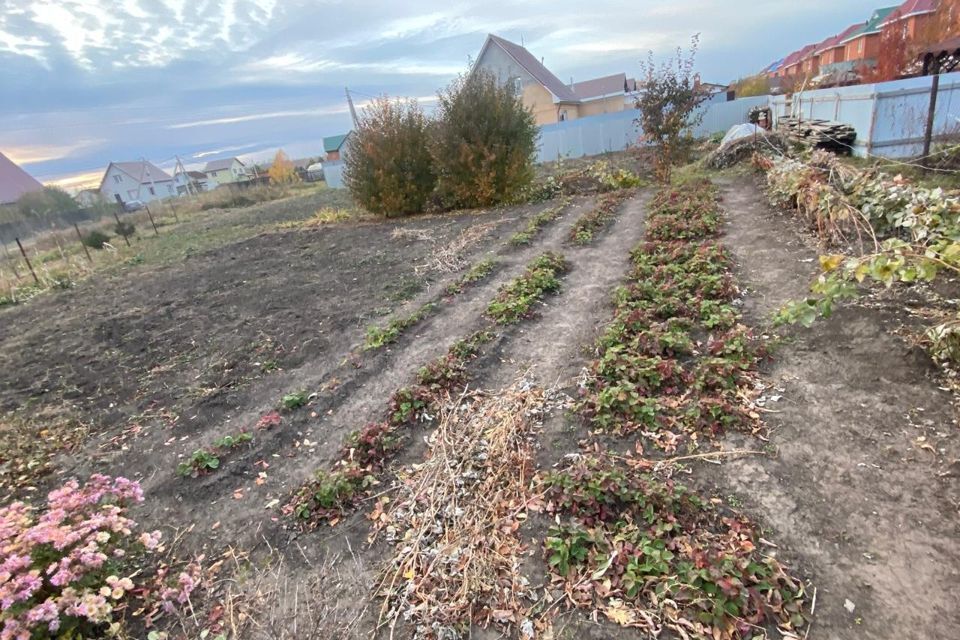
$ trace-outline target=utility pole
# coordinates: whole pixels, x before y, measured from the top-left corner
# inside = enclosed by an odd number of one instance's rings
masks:
[[[195,188],[192,182],[192,180],[189,174],[186,170],[178,154],[176,157],[176,164],[174,176],[175,180],[178,174],[184,175],[186,182],[187,195],[196,195],[194,192]]]
[[[351,97],[350,93],[349,88],[345,87],[345,93],[351,116],[354,128],[355,129],[359,128],[357,115],[354,104]]]

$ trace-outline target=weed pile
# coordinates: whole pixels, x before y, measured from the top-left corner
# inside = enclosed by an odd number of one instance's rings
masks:
[[[733,303],[738,291],[730,272],[730,255],[715,238],[721,219],[714,189],[708,182],[694,182],[660,192],[652,204],[644,240],[632,252],[633,268],[627,283],[615,293],[615,315],[596,345],[598,355],[582,382],[581,410],[592,426],[600,430],[621,433],[640,432],[669,452],[683,443],[694,450],[701,435],[712,437],[734,427],[752,431],[758,427],[758,417],[747,400],[762,347],[749,329],[739,323],[740,316]]]
[[[493,394],[477,393],[445,403],[429,440],[426,460],[401,472],[401,484],[396,499],[378,504],[372,515],[377,531],[395,546],[380,578],[379,593],[384,599],[379,624],[393,626],[402,619],[415,627],[416,638],[467,637],[471,623],[485,628],[493,624],[503,628],[511,624],[531,638],[536,624],[528,615],[536,588],[520,572],[521,560],[529,552],[518,531],[527,516],[528,505],[538,500],[533,491],[535,437],[545,410],[564,401],[558,396],[521,379],[509,388]]]
[[[614,218],[620,206],[635,194],[635,189],[627,188],[600,195],[595,207],[579,218],[571,229],[569,240],[574,243],[580,245],[589,244],[593,239],[595,234],[603,230]]]

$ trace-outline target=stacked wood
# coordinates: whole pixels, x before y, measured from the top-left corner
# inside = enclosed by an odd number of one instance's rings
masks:
[[[839,154],[850,154],[856,139],[856,130],[851,126],[844,123],[829,120],[788,117],[780,117],[777,122],[777,129],[792,141],[814,148],[824,149]]]

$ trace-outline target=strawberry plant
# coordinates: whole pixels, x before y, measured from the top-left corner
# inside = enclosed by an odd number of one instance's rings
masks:
[[[497,261],[492,258],[486,258],[472,266],[470,270],[456,281],[447,286],[446,293],[451,296],[460,294],[469,287],[487,278],[497,267]]]
[[[185,461],[180,463],[177,467],[177,474],[184,477],[189,476],[195,478],[215,471],[220,468],[222,458],[229,454],[233,450],[244,444],[252,442],[253,438],[251,434],[244,432],[234,435],[227,435],[215,441],[212,447],[198,449]]]
[[[530,315],[534,304],[540,301],[547,293],[556,293],[560,288],[560,278],[569,268],[563,255],[548,252],[536,258],[522,275],[505,286],[487,308],[487,316],[499,324],[513,324]]]
[[[301,391],[285,394],[281,399],[280,405],[282,409],[286,411],[293,411],[305,405],[308,398],[306,392]]]
[[[529,245],[533,239],[544,227],[558,218],[569,203],[569,199],[565,199],[558,205],[544,210],[532,217],[523,231],[518,232],[511,237],[509,241],[513,246]]]
[[[627,189],[620,191],[616,191],[599,196],[595,207],[578,219],[570,231],[570,240],[574,243],[580,245],[589,244],[596,233],[603,230],[614,218],[617,211],[624,202],[634,195],[634,190]]]
[[[435,303],[425,303],[410,315],[392,320],[384,327],[371,326],[367,328],[364,350],[370,350],[377,349],[388,344],[395,342],[405,330],[420,322],[436,308]]]

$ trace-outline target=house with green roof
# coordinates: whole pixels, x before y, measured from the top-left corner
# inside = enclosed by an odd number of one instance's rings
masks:
[[[849,33],[840,43],[845,46],[844,57],[845,66],[850,70],[874,65],[879,54],[882,29],[883,24],[892,13],[900,7],[896,5],[875,10],[865,24]]]
[[[326,160],[329,162],[341,160],[345,146],[352,132],[347,133],[323,138]]]

